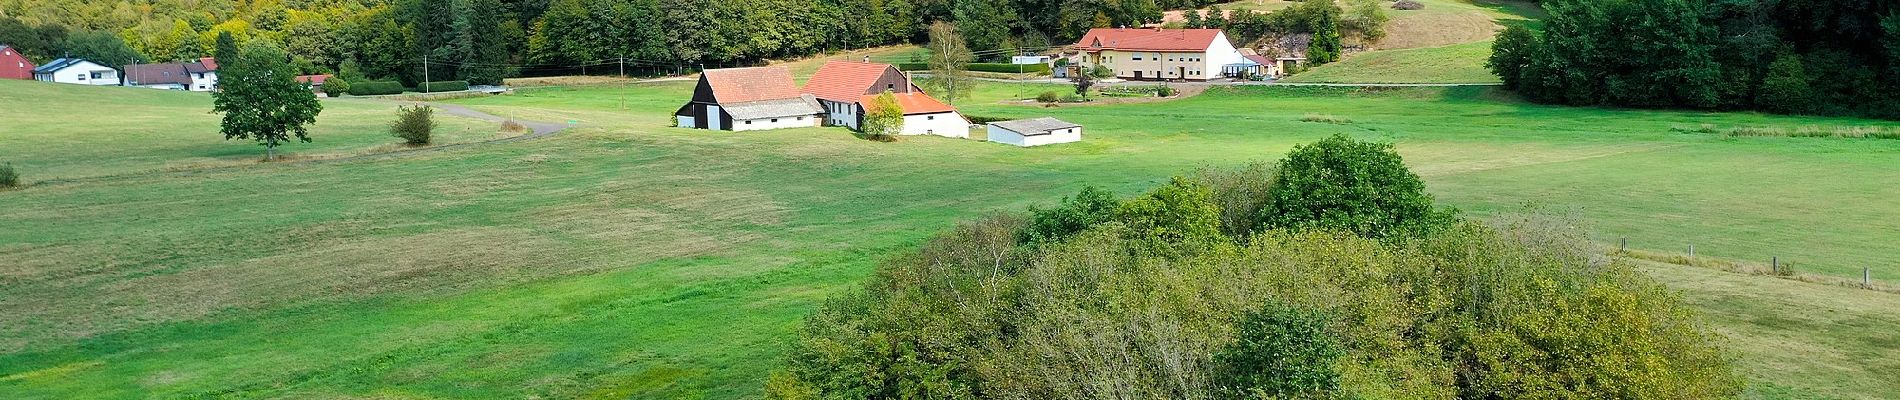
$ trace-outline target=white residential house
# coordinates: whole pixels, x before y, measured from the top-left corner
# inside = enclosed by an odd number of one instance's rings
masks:
[[[35,68],[33,71],[34,79],[49,82],[88,85],[119,85],[121,81],[119,71],[110,67],[82,59],[72,58],[61,58]]]
[[[1090,68],[1099,65],[1109,68],[1117,78],[1131,80],[1175,80],[1204,81],[1222,77],[1225,66],[1244,63],[1242,56],[1221,29],[1102,28],[1089,30],[1073,47],[1082,52],[1078,68]]]
[[[210,57],[189,62],[127,65],[125,69],[124,86],[158,89],[206,92],[217,90],[217,62]]]
[[[1025,147],[1075,142],[1081,141],[1082,129],[1080,125],[1046,117],[1044,118],[993,122],[988,125],[988,141]]]

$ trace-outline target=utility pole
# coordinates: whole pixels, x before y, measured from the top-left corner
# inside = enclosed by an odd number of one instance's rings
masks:
[[[625,63],[626,59],[623,54],[619,59],[619,74],[622,78],[626,77],[625,68]]]
[[[429,85],[430,77],[430,71],[428,58],[426,52],[423,58],[423,66],[425,77],[423,84],[424,88],[424,93],[429,93],[430,83]]]

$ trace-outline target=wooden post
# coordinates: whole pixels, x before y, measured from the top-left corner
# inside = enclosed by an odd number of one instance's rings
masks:
[[[1771,258],[1771,272],[1779,273],[1779,269],[1778,256],[1776,256]]]
[[[1627,237],[1620,238],[1619,247],[1619,253],[1627,253]]]
[[[1695,248],[1693,244],[1692,244],[1688,246],[1688,255],[1691,259],[1695,257]]]

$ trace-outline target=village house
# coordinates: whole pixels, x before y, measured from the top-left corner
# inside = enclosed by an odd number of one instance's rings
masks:
[[[715,130],[740,131],[819,126],[825,111],[812,96],[801,93],[788,70],[782,67],[754,67],[708,70],[703,72],[691,100],[674,113],[679,127]]]
[[[1072,47],[1082,53],[1078,60],[1080,68],[1107,67],[1118,78],[1130,80],[1175,80],[1204,81],[1222,77],[1225,67],[1245,62],[1240,54],[1221,29],[1097,28],[1089,31]]]
[[[72,58],[61,58],[35,68],[33,72],[34,79],[49,82],[88,85],[111,86],[121,85],[120,73],[114,68],[82,59]]]
[[[1026,147],[1052,144],[1076,142],[1081,140],[1082,130],[1081,125],[1046,117],[1024,120],[999,121],[988,124],[988,141]]]
[[[293,78],[296,82],[308,85],[312,91],[324,97],[322,88],[325,83],[332,78],[332,75],[324,74],[318,74],[316,75],[300,75]]]
[[[900,135],[933,135],[962,138],[968,137],[969,121],[954,108],[931,97],[911,81],[909,76],[890,64],[862,62],[832,61],[822,66],[803,88],[803,92],[816,98],[826,113],[826,122],[830,125],[860,129],[869,106],[881,94],[890,92],[904,112],[904,122]]]
[[[218,63],[212,58],[203,58],[189,62],[126,65],[125,69],[124,86],[171,90],[182,90],[204,92],[216,90]]]
[[[33,79],[33,71],[36,67],[25,55],[7,45],[0,44],[0,79],[13,79],[26,80]]]

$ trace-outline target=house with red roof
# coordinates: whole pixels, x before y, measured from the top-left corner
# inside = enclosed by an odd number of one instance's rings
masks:
[[[1083,53],[1075,60],[1081,67],[1092,68],[1097,65],[1107,67],[1117,78],[1132,80],[1171,80],[1204,81],[1223,77],[1228,66],[1244,64],[1245,60],[1221,29],[1105,28],[1095,28],[1085,34],[1072,48]]]
[[[800,92],[789,71],[782,67],[754,67],[707,70],[702,72],[692,99],[674,113],[679,127],[715,130],[740,131],[819,126],[824,118],[824,110],[814,97]]]
[[[867,112],[874,110],[876,97],[888,92],[893,95],[904,112],[904,122],[900,135],[933,135],[962,138],[968,136],[969,121],[953,107],[931,97],[911,81],[910,77],[890,64],[842,61],[831,61],[822,66],[804,86],[802,92],[816,98],[826,112],[826,122],[831,125],[859,129]]]
[[[218,66],[214,58],[203,58],[188,62],[126,65],[123,82],[125,86],[172,90],[182,90],[204,92],[216,90],[218,78],[217,74]]]
[[[0,44],[0,79],[10,79],[29,80],[34,79],[33,74],[36,65],[26,58],[23,54],[7,45]]]

